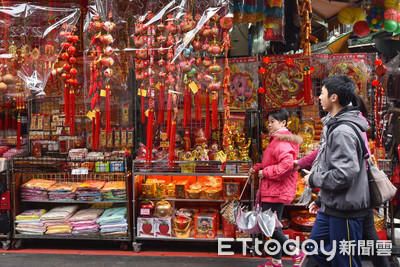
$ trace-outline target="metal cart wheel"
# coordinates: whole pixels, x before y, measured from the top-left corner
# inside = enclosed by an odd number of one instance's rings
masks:
[[[127,251],[129,247],[129,243],[127,242],[121,242],[120,245],[120,250]]]
[[[7,241],[1,241],[2,243],[2,248],[5,250],[9,250],[11,247],[11,241],[9,240],[5,240]]]
[[[141,243],[133,242],[132,244],[134,252],[139,253],[141,250]]]
[[[20,239],[16,239],[18,240],[14,240],[11,245],[14,249],[20,249],[22,245],[22,240]]]

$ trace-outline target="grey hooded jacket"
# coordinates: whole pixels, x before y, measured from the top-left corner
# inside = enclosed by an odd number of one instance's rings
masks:
[[[326,146],[320,157],[317,170],[311,174],[309,181],[311,187],[315,187],[320,188],[321,211],[329,215],[344,218],[354,218],[363,217],[368,214],[370,205],[370,198],[367,173],[366,162],[362,154],[362,144],[353,129],[349,126],[342,123],[344,121],[352,123],[364,132],[368,129],[368,124],[363,118],[359,117],[359,110],[354,110],[350,107],[346,107],[334,117],[330,118],[326,125],[328,129],[328,133],[326,141]],[[338,123],[337,127],[330,131],[330,127]]]

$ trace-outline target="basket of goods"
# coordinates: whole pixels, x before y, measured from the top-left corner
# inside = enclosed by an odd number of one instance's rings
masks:
[[[193,216],[191,211],[183,209],[177,211],[175,216],[173,219],[173,228],[175,236],[179,238],[186,238],[190,237],[190,233],[192,229],[192,225],[193,221],[192,216]]]
[[[172,207],[170,203],[168,201],[162,200],[163,201],[159,201],[156,203],[154,215],[160,218],[163,218],[168,217],[171,215],[172,211]]]
[[[186,190],[188,197],[188,198],[192,199],[196,199],[200,198],[202,190],[202,184],[200,183],[195,183],[191,185],[190,185],[188,189]]]

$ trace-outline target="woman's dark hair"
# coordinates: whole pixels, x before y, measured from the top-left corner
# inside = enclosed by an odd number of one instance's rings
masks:
[[[355,92],[354,92],[352,101],[351,101],[353,106],[357,108],[362,114],[366,119],[368,116],[368,111],[367,106],[364,100],[360,95]]]
[[[341,74],[337,74],[339,75],[333,75],[328,77],[322,81],[322,85],[323,87],[324,85],[328,92],[328,96],[329,98],[332,94],[336,94],[338,96],[340,105],[344,107],[348,105],[352,101],[354,92],[355,92],[356,86],[351,78],[350,79],[347,75]]]
[[[267,115],[267,119],[270,115],[271,116],[278,121],[288,121],[289,113],[286,108],[281,108],[283,109],[278,109],[270,111]]]

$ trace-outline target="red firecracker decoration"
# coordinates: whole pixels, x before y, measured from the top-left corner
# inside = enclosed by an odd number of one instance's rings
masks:
[[[21,146],[21,118],[20,114],[18,114],[17,121],[17,149],[19,150]]]
[[[170,137],[171,132],[172,114],[172,105],[173,97],[172,93],[169,92],[168,94],[167,107],[167,135],[169,139]]]
[[[212,92],[212,127],[211,125],[212,130],[216,130],[218,127],[218,112],[217,108],[218,104],[218,93],[216,92]]]
[[[195,117],[196,121],[200,122],[201,120],[201,92],[200,90],[196,93],[195,98]]]
[[[205,100],[206,110],[205,130],[205,135],[207,140],[211,139],[210,138],[210,101],[209,101],[210,99],[208,90],[206,90]]]
[[[154,111],[153,107],[151,107],[148,112],[147,129],[147,144],[146,155],[146,159],[147,163],[150,163],[152,159],[152,152],[153,134],[153,125],[154,115]]]
[[[165,100],[165,86],[162,84],[159,89],[159,104],[158,123],[161,124],[164,122],[165,103],[164,98]]]

